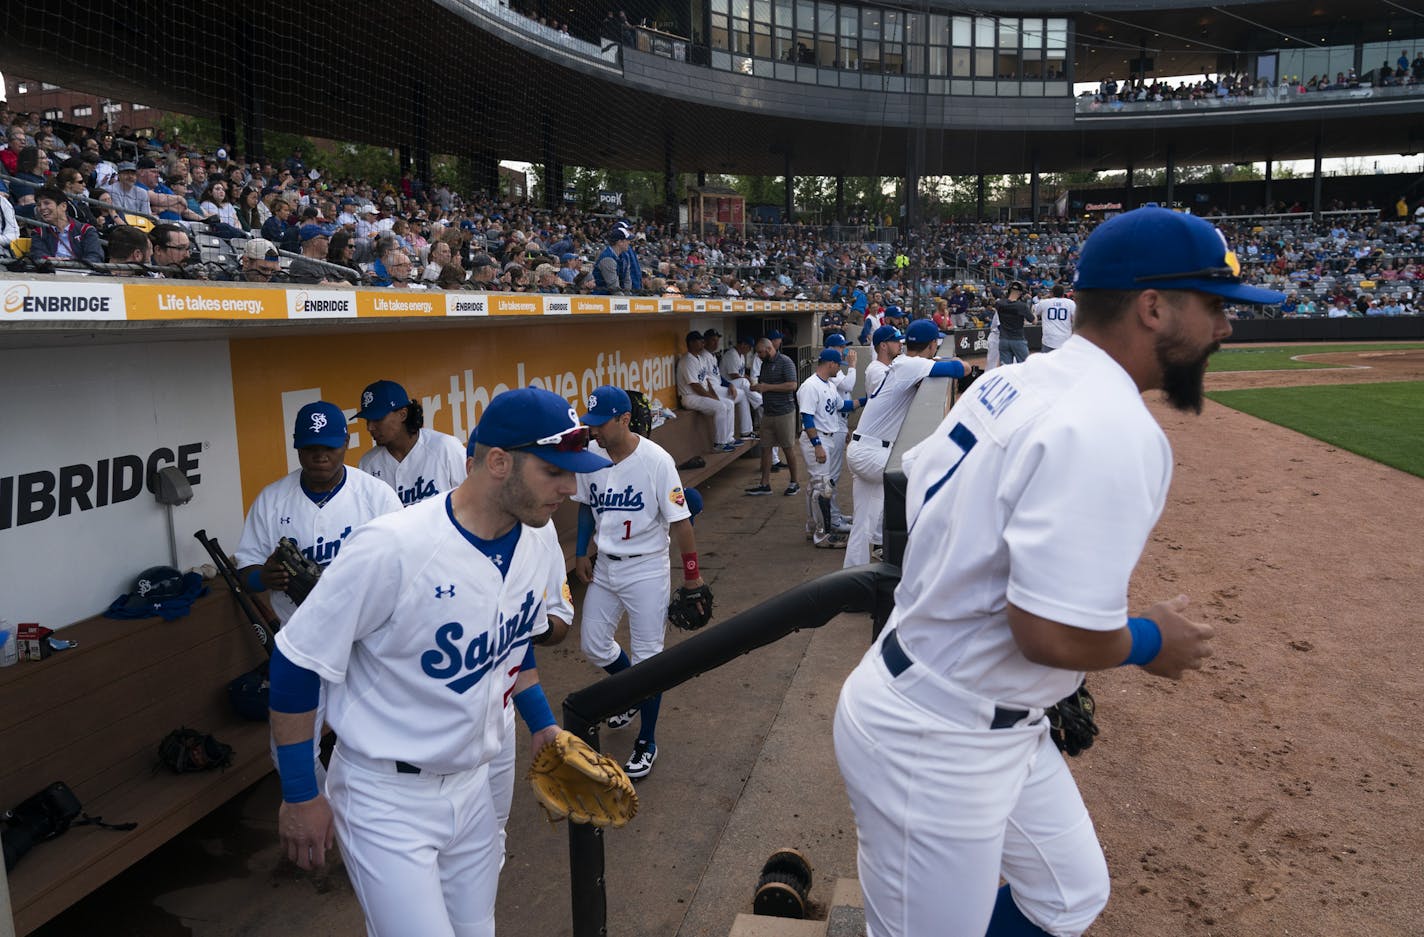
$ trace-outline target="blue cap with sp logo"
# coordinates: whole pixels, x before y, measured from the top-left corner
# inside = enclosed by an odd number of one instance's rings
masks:
[[[388,380],[379,380],[367,386],[362,393],[360,410],[355,415],[355,419],[379,420],[394,410],[407,406],[413,401],[403,387],[396,382]]]
[[[467,454],[472,454],[477,444],[513,451],[526,451],[559,468],[578,473],[590,473],[613,465],[610,461],[587,450],[588,430],[579,420],[576,410],[563,397],[541,388],[526,387],[505,392],[494,397],[486,407],[467,447]]]
[[[605,385],[596,388],[587,400],[588,410],[582,421],[585,425],[600,426],[617,417],[631,411],[631,400],[625,391],[615,386]]]
[[[347,419],[341,408],[330,402],[318,401],[303,406],[299,411],[294,424],[293,447],[299,449],[311,446],[321,446],[331,448],[342,448],[348,445]]]

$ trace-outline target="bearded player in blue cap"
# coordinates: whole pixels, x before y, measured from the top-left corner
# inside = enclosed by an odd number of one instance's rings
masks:
[[[542,389],[522,388],[492,398],[471,438],[469,476],[452,491],[359,527],[279,636],[271,667],[271,715],[283,795],[277,829],[287,856],[304,868],[320,865],[335,836],[373,937],[413,934],[487,937],[494,934],[494,908],[512,777],[496,781],[500,755],[512,748],[510,701],[530,729],[535,754],[558,734],[557,724],[539,683],[531,645],[552,608],[568,609],[562,593],[563,557],[550,518],[576,488],[575,473],[597,471],[611,463],[587,450],[588,432],[566,400]],[[315,702],[321,685],[327,687],[327,720],[339,735],[324,792],[316,784],[311,754]]]
[[[994,369],[978,379],[931,434],[907,453],[906,517],[910,530],[894,609],[885,628],[843,686],[834,724],[835,749],[856,818],[868,934],[877,937],[932,934],[1077,937],[1091,925],[1108,901],[1109,875],[1101,847],[1066,762],[1050,738],[1046,709],[1078,690],[1085,672],[1130,665],[1175,681],[1210,654],[1211,627],[1184,618],[1189,599],[1176,595],[1129,619],[1128,582],[1166,500],[1173,467],[1171,448],[1141,394],[1159,388],[1176,410],[1200,411],[1206,360],[1231,333],[1227,303],[1281,303],[1283,294],[1244,285],[1236,258],[1213,225],[1192,216],[1145,207],[1099,225],[1083,246],[1076,277],[1077,331],[1054,353]]]

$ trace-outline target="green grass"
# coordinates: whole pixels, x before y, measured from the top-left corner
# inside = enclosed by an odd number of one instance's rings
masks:
[[[1213,355],[1209,363],[1208,371],[1213,372],[1338,368],[1344,365],[1339,365],[1291,360],[1294,356],[1399,350],[1411,350],[1424,348],[1424,343],[1397,343],[1393,344],[1359,344],[1274,346],[1258,347],[1238,347],[1224,349]]]
[[[1285,427],[1412,474],[1424,477],[1424,397],[1424,381],[1217,391],[1207,395],[1218,403]]]

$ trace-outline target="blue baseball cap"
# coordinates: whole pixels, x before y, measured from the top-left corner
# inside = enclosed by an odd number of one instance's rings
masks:
[[[330,402],[319,401],[303,406],[299,411],[295,421],[293,435],[293,448],[299,449],[311,446],[321,446],[331,448],[342,448],[348,445],[347,419],[341,408]]]
[[[1099,225],[1083,244],[1074,279],[1075,289],[1133,291],[1147,289],[1200,291],[1236,302],[1255,304],[1275,304],[1285,301],[1285,293],[1244,285],[1240,279],[1241,265],[1222,234],[1214,225],[1196,216],[1156,207],[1145,207],[1123,213]]]
[[[566,263],[571,260],[576,259],[577,255],[571,252],[565,252],[560,257],[560,261]]]
[[[695,519],[703,510],[704,505],[702,495],[694,488],[685,488],[683,492],[687,507],[690,512],[691,519]]]
[[[913,343],[926,343],[939,340],[940,336],[939,327],[930,319],[917,319],[910,323],[905,333],[906,341]]]
[[[825,347],[830,348],[838,348],[847,345],[847,340],[845,336],[839,333],[833,333],[825,338]]]
[[[317,224],[307,224],[302,226],[299,231],[300,240],[304,242],[317,237],[329,237],[330,233],[325,227]]]
[[[355,419],[370,420],[378,420],[395,410],[409,405],[413,401],[403,387],[394,381],[379,380],[365,387],[361,397],[361,409],[355,414]]]
[[[840,364],[843,360],[840,352],[834,348],[825,348],[820,353],[818,359],[818,363],[827,362],[833,362]]]
[[[585,425],[600,426],[623,414],[631,412],[631,400],[625,391],[615,386],[605,385],[596,388],[587,400],[588,410],[582,421]]]
[[[612,462],[587,450],[588,431],[580,422],[576,411],[563,397],[541,388],[526,387],[505,392],[494,397],[486,407],[467,447],[467,454],[472,455],[476,444],[511,450],[528,451],[545,461],[560,468],[577,473],[590,473],[612,466]]]
[[[765,337],[769,340],[773,341],[781,339],[785,336],[779,330],[773,329],[766,333]]]
[[[887,341],[902,341],[905,336],[899,329],[893,326],[885,325],[876,329],[873,334],[872,339],[873,345],[878,345]]]

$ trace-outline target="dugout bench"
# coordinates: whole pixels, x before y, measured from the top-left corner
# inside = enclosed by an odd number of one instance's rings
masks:
[[[159,618],[120,620],[97,616],[66,627],[60,635],[78,645],[41,661],[23,661],[0,671],[0,809],[9,809],[56,780],[66,782],[89,813],[111,823],[137,821],[138,827],[125,833],[83,825],[33,847],[8,875],[16,933],[26,935],[270,772],[266,722],[243,721],[232,712],[225,692],[227,681],[257,666],[265,655],[223,582],[217,578],[186,617],[167,623]],[[158,764],[157,751],[162,737],[182,724],[212,734],[234,748],[233,764],[226,768],[177,776]]]

